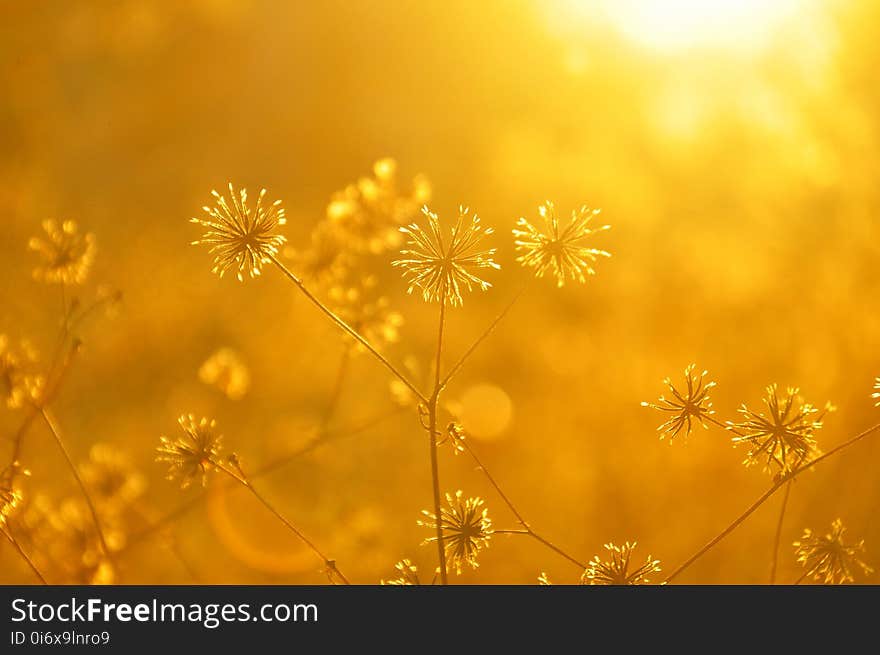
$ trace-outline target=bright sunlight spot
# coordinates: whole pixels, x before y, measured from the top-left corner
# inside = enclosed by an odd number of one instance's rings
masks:
[[[574,19],[595,20],[604,17],[617,29],[635,42],[653,49],[671,51],[708,46],[744,50],[754,50],[766,45],[777,28],[799,10],[803,10],[811,0],[561,0],[566,6],[564,12]]]

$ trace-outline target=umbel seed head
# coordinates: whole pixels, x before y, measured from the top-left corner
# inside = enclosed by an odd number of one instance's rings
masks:
[[[230,182],[228,188],[230,200],[216,191],[211,192],[215,200],[214,206],[206,206],[202,208],[207,217],[192,218],[191,222],[198,224],[207,229],[201,239],[193,241],[191,245],[208,245],[210,253],[214,255],[214,266],[212,270],[222,278],[229,270],[234,271],[239,281],[243,281],[245,274],[255,277],[259,276],[264,265],[272,261],[286,241],[285,237],[274,232],[278,226],[286,224],[286,220],[280,199],[270,203],[266,199],[266,189],[261,189],[255,207],[249,207],[247,189],[242,189],[237,193]]]

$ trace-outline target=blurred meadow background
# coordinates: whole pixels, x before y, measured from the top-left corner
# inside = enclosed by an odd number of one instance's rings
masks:
[[[428,448],[414,408],[401,407],[387,371],[351,345],[276,269],[244,283],[212,275],[208,251],[190,246],[202,231],[187,222],[229,182],[283,201],[287,214],[283,260],[295,273],[319,226],[349,184],[394,176],[401,194],[451,220],[463,203],[492,228],[500,271],[485,274],[494,287],[449,310],[443,364],[450,366],[533,275],[517,263],[510,229],[549,198],[564,216],[586,203],[612,228],[590,244],[612,252],[585,285],[536,280],[448,388],[444,400],[493,475],[536,530],[586,562],[608,542],[634,541],[670,572],[768,489],[772,476],[741,464],[745,454],[715,425],[669,443],[658,438],[659,413],[639,406],[665,392],[664,377],[680,383],[685,365],[708,369],[717,419],[734,420],[740,403],[759,406],[766,385],[797,386],[812,404],[837,406],[815,438],[826,451],[880,418],[871,396],[878,362],[880,255],[880,5],[870,0],[690,1],[537,0],[276,2],[249,0],[0,1],[0,330],[13,344],[27,338],[46,362],[51,356],[63,315],[59,288],[31,277],[40,258],[27,247],[46,219],[71,220],[95,237],[96,256],[87,280],[68,293],[89,302],[103,285],[122,292],[122,301],[76,329],[82,345],[51,405],[74,462],[126,457],[129,509],[113,526],[114,567],[100,572],[63,507],[79,489],[45,425],[36,420],[22,443],[21,516],[8,521],[54,582],[190,583],[319,583],[327,581],[314,557],[244,491],[220,476],[182,491],[155,459],[159,435],[177,435],[180,414],[215,417],[226,446],[253,470],[313,442],[323,423],[338,436],[257,480],[262,493],[337,560],[351,581],[372,584],[395,576],[394,563],[407,557],[424,572],[436,567],[436,549],[420,543],[432,533],[415,522],[432,503]],[[782,533],[778,579],[789,583],[801,574],[791,545],[807,527],[823,532],[840,516],[853,539],[865,538],[867,563],[880,565],[880,443],[868,439],[794,481]],[[407,293],[394,248],[372,254],[354,279],[369,275],[398,317],[383,352],[427,385],[437,328],[436,308]],[[781,493],[679,578],[690,583],[766,583]],[[476,571],[467,568],[455,583],[535,583],[543,570],[554,583],[578,582],[582,571],[531,539],[495,534]],[[520,526],[471,460],[440,447],[441,489],[484,498],[495,529]],[[0,542],[0,583],[32,583],[33,574],[6,540]],[[236,381],[199,371],[212,354],[234,351]],[[49,507],[51,530],[28,544],[28,505]],[[26,411],[2,408],[0,447],[6,453]]]

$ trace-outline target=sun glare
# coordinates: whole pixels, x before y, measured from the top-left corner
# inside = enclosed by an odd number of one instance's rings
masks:
[[[631,40],[648,48],[665,51],[683,50],[698,47],[723,47],[727,49],[753,50],[765,45],[776,29],[799,9],[803,9],[809,0],[562,0],[566,6],[564,11],[569,17],[590,20],[606,20]]]

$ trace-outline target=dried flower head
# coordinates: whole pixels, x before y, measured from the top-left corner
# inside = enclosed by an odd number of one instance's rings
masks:
[[[5,468],[0,474],[0,527],[5,525],[9,516],[14,512],[21,502],[22,498],[21,493],[15,484],[15,476],[17,467],[13,465]]]
[[[52,219],[42,222],[46,237],[31,237],[28,248],[38,253],[42,259],[42,263],[32,271],[34,278],[45,283],[58,283],[68,285],[83,284],[94,260],[96,247],[94,234],[89,233],[83,234],[79,233],[77,225],[74,221],[68,220],[60,223]]]
[[[324,289],[332,288],[344,277],[351,267],[352,263],[351,253],[346,247],[345,235],[333,222],[325,221],[318,224],[312,232],[308,247],[302,249],[290,247],[285,249],[284,255],[292,261],[292,266],[303,279]]]
[[[642,407],[648,407],[672,414],[671,418],[660,425],[657,429],[660,433],[660,438],[669,437],[670,443],[684,428],[686,437],[691,435],[694,420],[698,422],[704,429],[709,429],[705,421],[706,417],[714,414],[709,394],[710,389],[716,385],[714,381],[704,381],[708,373],[704,370],[700,375],[695,374],[695,364],[690,364],[684,371],[686,389],[678,391],[669,377],[663,381],[669,387],[672,397],[668,398],[661,395],[657,403],[641,402]]]
[[[552,586],[553,584],[546,573],[542,571],[537,579],[539,586]]]
[[[230,348],[222,348],[210,356],[202,365],[199,370],[199,378],[204,384],[215,387],[232,400],[239,400],[246,395],[250,387],[250,373],[239,354]]]
[[[260,190],[255,208],[248,207],[247,189],[241,189],[237,195],[233,185],[229,182],[230,205],[225,198],[216,191],[211,192],[215,199],[215,207],[202,207],[208,218],[192,218],[191,222],[199,224],[208,230],[201,239],[192,242],[193,245],[207,245],[214,256],[213,272],[222,277],[230,269],[235,270],[237,278],[242,282],[245,272],[252,277],[260,276],[263,265],[271,262],[286,241],[285,237],[274,233],[276,228],[287,223],[280,199],[269,204],[265,201],[266,189]]]
[[[81,476],[86,485],[91,491],[96,502],[108,511],[119,511],[137,501],[143,494],[146,489],[146,480],[133,466],[127,456],[109,444],[98,443],[91,447],[89,454],[89,459],[80,469]]]
[[[466,432],[461,424],[453,421],[448,424],[446,431],[442,438],[438,441],[438,445],[442,445],[448,442],[453,452],[456,456],[467,451],[464,442],[467,436]]]
[[[448,507],[442,507],[439,523],[443,533],[443,544],[450,564],[460,576],[464,563],[474,569],[478,568],[477,556],[480,551],[488,546],[493,533],[491,520],[488,516],[488,511],[484,506],[483,500],[478,497],[464,499],[463,494],[459,489],[454,495],[447,493],[446,500]],[[436,530],[438,519],[433,513],[423,510],[424,520],[419,520],[418,525]],[[422,543],[436,542],[436,537],[430,537]]]
[[[404,586],[416,586],[421,585],[417,566],[412,563],[409,559],[404,559],[395,564],[398,577],[388,580],[382,580],[381,585]]]
[[[611,257],[609,252],[584,246],[582,241],[596,233],[610,229],[608,225],[592,228],[589,223],[601,211],[583,206],[573,211],[568,225],[561,229],[556,214],[554,204],[548,200],[538,208],[539,215],[544,222],[543,231],[521,216],[513,232],[516,250],[524,253],[516,259],[525,266],[535,269],[536,276],[540,278],[549,273],[556,278],[557,287],[563,287],[566,279],[586,283],[586,276],[596,274],[593,265],[601,257]]]
[[[57,562],[63,568],[62,579],[73,583],[93,585],[112,584],[116,579],[115,571],[109,556],[104,551],[87,504],[81,498],[67,498],[56,507],[49,510],[48,518],[49,538],[49,559]],[[122,549],[126,541],[126,533],[119,523],[118,516],[105,513],[102,517],[102,527],[108,548],[113,553]]]
[[[875,399],[875,406],[880,407],[880,377],[875,379],[874,390],[876,391],[872,394],[872,398]]]
[[[168,479],[180,479],[182,488],[186,488],[196,478],[201,476],[202,485],[206,484],[207,474],[217,466],[223,437],[216,432],[216,421],[203,418],[199,421],[191,414],[180,417],[178,421],[184,435],[174,438],[164,436],[160,438],[161,444],[158,448],[157,461],[169,464]]]
[[[595,556],[582,576],[582,583],[593,585],[641,585],[650,584],[649,576],[660,571],[659,561],[648,555],[645,564],[631,570],[631,559],[632,553],[637,544],[636,542],[625,542],[623,546],[618,546],[612,543],[605,544],[604,547],[608,552],[611,558],[603,562],[599,555]]]
[[[344,285],[340,284],[330,289],[329,296],[332,310],[350,326],[375,346],[380,348],[384,345],[398,341],[400,328],[404,321],[402,314],[391,309],[388,298],[377,293],[377,279],[373,276],[361,276],[356,282]],[[348,337],[356,352],[365,352],[365,348],[358,342]]]
[[[781,397],[776,383],[768,386],[763,401],[767,408],[767,413],[752,411],[744,403],[738,411],[744,418],[739,422],[728,422],[728,429],[737,433],[732,439],[735,445],[745,444],[750,448],[744,463],[748,466],[763,462],[766,470],[771,471],[776,466],[780,474],[786,474],[817,453],[817,448],[814,433],[823,426],[822,419],[826,413],[834,409],[830,404],[821,410],[803,401],[797,388],[788,388]]]
[[[874,570],[859,558],[864,551],[864,540],[846,545],[843,538],[845,531],[842,521],[838,518],[832,522],[831,532],[823,536],[815,535],[811,529],[805,529],[800,541],[794,542],[797,560],[806,570],[804,576],[826,585],[852,583],[855,579],[855,574],[858,570],[867,575]]]
[[[422,211],[428,220],[428,233],[415,223],[399,229],[409,237],[408,248],[400,252],[406,258],[394,261],[393,266],[404,268],[404,277],[409,281],[408,294],[419,288],[425,302],[440,302],[459,307],[463,302],[462,291],[477,288],[485,291],[492,285],[475,275],[476,270],[486,268],[500,269],[493,259],[496,249],[479,250],[478,246],[483,237],[493,234],[493,230],[482,226],[478,217],[470,214],[469,208],[460,207],[458,220],[452,230],[449,244],[445,244],[438,216],[425,206]]]
[[[420,207],[431,199],[431,185],[423,175],[416,176],[409,191],[401,191],[398,181],[396,160],[389,158],[382,158],[373,165],[373,177],[364,177],[333,195],[326,212],[328,221],[344,235],[344,243],[355,252],[376,254],[399,247],[402,239],[398,228],[413,219]]]
[[[12,347],[7,336],[0,333],[0,399],[11,409],[16,409],[22,407],[26,401],[35,399],[39,396],[45,379],[37,372],[37,356],[36,352],[27,341],[21,341],[18,348]]]

